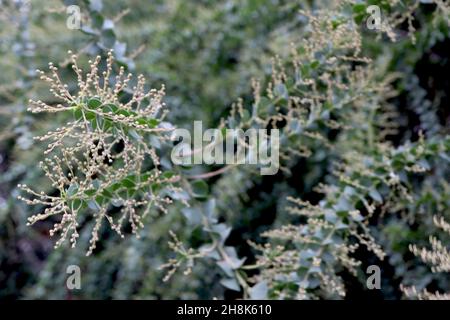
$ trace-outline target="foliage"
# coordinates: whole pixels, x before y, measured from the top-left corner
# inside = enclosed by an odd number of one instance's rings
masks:
[[[70,30],[65,27],[65,7],[73,2],[7,2],[1,14],[1,51],[6,62],[0,78],[0,274],[1,298],[143,298],[350,299],[362,294],[372,298],[448,298],[450,283],[441,271],[449,271],[446,240],[430,237],[431,250],[422,248],[437,227],[447,232],[450,213],[450,148],[448,100],[448,61],[445,50],[449,42],[449,5],[444,1],[287,1],[281,0],[171,1],[106,3],[98,0],[77,2],[83,11],[82,29]],[[191,128],[193,120],[203,120],[211,127],[222,129],[280,129],[280,171],[274,176],[260,176],[259,166],[237,165],[217,166],[211,165],[175,166],[169,158],[174,142],[170,133],[176,128]],[[64,268],[73,263],[82,268],[82,291],[66,291]],[[383,269],[382,290],[374,292],[366,288],[366,267],[375,264]],[[368,5],[378,5],[383,13],[381,30],[371,30],[366,27]],[[45,69],[49,59],[61,62],[50,65],[47,73],[34,68]],[[431,273],[419,260],[432,264]],[[47,236],[59,233],[56,243]]]

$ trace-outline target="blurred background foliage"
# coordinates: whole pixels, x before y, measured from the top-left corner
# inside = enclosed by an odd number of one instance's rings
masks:
[[[32,227],[26,227],[26,218],[38,210],[17,201],[17,183],[46,187],[45,177],[37,166],[42,150],[31,138],[68,120],[64,116],[32,115],[26,111],[29,99],[51,100],[46,87],[37,80],[35,69],[45,69],[50,60],[59,66],[64,78],[71,87],[75,84],[69,67],[67,51],[71,50],[83,57],[103,55],[112,47],[119,63],[131,71],[144,74],[154,89],[165,83],[167,95],[165,100],[170,110],[168,118],[175,126],[191,128],[193,120],[204,120],[204,127],[216,127],[229,112],[232,104],[241,96],[246,102],[252,98],[251,78],[267,79],[272,73],[271,59],[275,56],[287,57],[290,42],[301,42],[304,32],[305,19],[298,11],[328,7],[329,1],[249,0],[180,0],[82,1],[0,0],[0,298],[101,299],[181,299],[240,298],[243,293],[221,284],[224,272],[206,260],[196,264],[190,276],[178,271],[168,282],[163,282],[164,272],[157,268],[173,254],[167,245],[170,229],[191,248],[204,242],[202,230],[189,222],[190,215],[201,203],[186,211],[177,206],[170,207],[169,212],[146,224],[139,239],[130,235],[122,240],[110,230],[102,229],[102,240],[93,256],[84,257],[90,230],[82,229],[79,247],[53,249],[54,240],[48,237],[51,221],[40,222]],[[398,40],[393,42],[374,31],[362,28],[363,54],[373,59],[373,68],[381,79],[394,74],[393,86],[397,94],[386,100],[396,113],[397,131],[387,138],[396,148],[408,141],[417,142],[421,132],[439,141],[449,134],[450,111],[448,98],[450,66],[449,57],[450,48],[448,17],[435,19],[436,4],[422,0],[415,12],[415,43],[407,36],[408,24],[397,26]],[[246,263],[254,263],[257,254],[247,240],[263,244],[262,232],[287,223],[293,219],[286,211],[286,196],[294,196],[316,203],[322,198],[312,190],[332,170],[324,152],[312,158],[293,157],[286,165],[290,171],[262,177],[245,170],[234,170],[208,180],[214,207],[218,222],[225,222],[231,229],[225,245],[235,248],[238,257],[246,257]],[[382,262],[368,252],[355,252],[365,265],[379,264],[383,271],[382,291],[365,289],[364,280],[343,273],[348,298],[373,298],[396,299],[402,296],[398,286],[402,283],[428,289],[450,290],[449,275],[432,273],[408,251],[409,243],[425,244],[433,232],[432,215],[437,214],[450,218],[450,194],[448,161],[441,160],[427,177],[418,177],[414,182],[415,202],[391,214],[377,215],[368,223],[375,238],[388,256]],[[66,5],[79,4],[83,14],[82,30],[69,30],[66,26]],[[66,290],[66,267],[72,264],[80,265],[82,272],[82,290]]]

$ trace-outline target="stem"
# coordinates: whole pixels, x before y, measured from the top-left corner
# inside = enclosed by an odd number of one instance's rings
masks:
[[[308,280],[311,273],[309,268],[308,270],[303,277],[301,281],[301,282],[305,281],[309,281]],[[324,242],[331,238],[336,230],[337,229],[333,228],[325,239]],[[316,257],[321,257],[324,252],[324,247],[326,246],[322,246],[318,252]]]
[[[193,180],[202,179],[207,179],[217,175],[219,175],[227,171],[236,165],[229,165],[224,167],[223,167],[215,171],[210,172],[202,174],[190,176],[186,177],[189,179],[195,179]]]
[[[373,121],[375,116],[376,110],[375,106],[374,108],[373,106],[369,115],[368,124],[368,135],[367,140],[368,138],[368,143],[370,150],[373,150],[374,144],[374,132]]]

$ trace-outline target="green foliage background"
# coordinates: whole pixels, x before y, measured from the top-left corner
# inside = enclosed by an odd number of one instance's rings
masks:
[[[208,191],[204,197],[192,197],[190,209],[178,204],[168,207],[168,214],[155,213],[140,232],[140,239],[128,234],[123,240],[106,227],[101,229],[101,242],[92,256],[85,257],[93,221],[85,221],[78,247],[53,249],[54,240],[47,235],[53,221],[42,221],[32,227],[26,226],[26,218],[40,211],[17,200],[19,183],[42,187],[48,193],[53,192],[37,164],[42,158],[42,148],[31,139],[66,122],[71,115],[33,115],[26,111],[29,99],[52,101],[45,85],[37,79],[34,69],[45,69],[49,60],[57,64],[71,89],[75,84],[67,58],[67,51],[79,52],[82,60],[100,54],[103,58],[110,48],[114,48],[117,61],[130,71],[144,74],[154,89],[166,85],[165,101],[169,107],[168,121],[178,127],[191,128],[194,120],[204,120],[204,127],[218,127],[222,118],[228,118],[232,104],[241,96],[246,106],[252,106],[251,78],[258,78],[265,84],[272,75],[272,57],[277,56],[287,64],[291,42],[299,47],[310,32],[306,18],[298,10],[313,12],[331,5],[328,1],[239,0],[186,1],[182,0],[128,1],[48,1],[32,0],[29,11],[20,6],[21,1],[2,1],[0,17],[0,282],[0,298],[97,299],[197,299],[254,297],[261,293],[262,283],[270,287],[261,294],[269,298],[296,298],[291,294],[304,285],[298,280],[280,280],[257,268],[234,268],[231,273],[214,259],[194,259],[191,275],[176,272],[169,281],[163,282],[165,272],[157,268],[175,255],[168,245],[171,229],[187,247],[198,248],[211,242],[209,233],[199,221],[206,216],[218,228],[213,233],[237,262],[245,258],[243,266],[256,264],[259,253],[249,242],[284,244],[280,239],[266,239],[264,232],[287,225],[305,223],[304,218],[288,214],[289,196],[309,201],[314,205],[323,203],[344,216],[356,208],[363,212],[361,199],[368,199],[376,208],[373,215],[364,216],[365,225],[387,256],[382,261],[370,250],[361,248],[350,254],[361,263],[354,275],[334,261],[318,272],[343,278],[347,298],[401,299],[400,284],[443,291],[450,291],[448,273],[434,273],[408,250],[410,244],[426,245],[430,234],[438,233],[431,222],[434,214],[450,219],[449,65],[449,38],[448,11],[441,12],[436,4],[421,0],[414,11],[415,43],[408,34],[408,26],[405,22],[396,27],[397,41],[393,43],[385,34],[364,28],[365,8],[375,2],[386,12],[402,11],[414,2],[391,6],[387,1],[348,1],[350,10],[336,11],[336,24],[342,16],[355,21],[361,26],[363,55],[370,57],[373,74],[369,87],[390,79],[392,94],[372,92],[364,101],[385,106],[369,114],[363,106],[359,113],[336,106],[343,98],[330,107],[332,116],[355,129],[349,133],[327,129],[320,122],[310,130],[326,135],[333,148],[327,148],[320,141],[299,140],[285,142],[287,147],[294,148],[306,141],[314,154],[308,157],[292,155],[282,164],[286,169],[273,176],[262,176],[244,168],[236,168],[207,180]],[[333,177],[334,163],[342,161],[344,152],[358,149],[378,176],[366,181],[348,162],[346,172],[352,181],[364,184],[368,188],[363,192]],[[86,17],[82,30],[69,30],[66,26],[65,4],[79,4]],[[388,176],[394,169],[410,192],[412,202],[379,182]],[[65,286],[67,265],[78,264],[82,271],[82,290],[68,291]],[[368,290],[365,285],[366,266],[378,264],[382,270],[382,290]],[[324,289],[318,289],[310,282],[305,286],[311,297],[337,298]],[[372,147],[364,139],[371,129],[377,140],[390,143],[388,149]],[[303,254],[318,249],[294,243],[284,245]],[[320,194],[314,190],[320,182],[336,187],[329,194]],[[339,196],[345,192],[355,192],[355,203],[339,202]],[[312,78],[319,75],[323,66],[313,61],[308,67]],[[331,241],[352,244],[355,240],[345,232]],[[416,164],[427,169],[425,173],[411,173],[404,168]],[[391,123],[395,131],[382,137],[378,128]],[[297,271],[301,277],[311,265],[306,259]],[[189,175],[213,170],[204,167],[187,170]],[[254,288],[248,297],[242,279]],[[105,27],[104,20],[114,22],[113,28]],[[389,110],[394,116],[388,120],[383,117]],[[323,55],[339,54],[332,48]],[[192,186],[204,188],[204,183],[197,182]],[[418,150],[419,146],[425,148],[425,157]],[[348,90],[342,96],[354,94]]]

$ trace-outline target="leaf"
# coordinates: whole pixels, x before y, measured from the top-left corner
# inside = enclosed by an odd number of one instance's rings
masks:
[[[90,197],[96,194],[97,190],[93,189],[89,189],[84,191],[85,195],[89,196]]]
[[[135,183],[136,182],[129,177],[126,178],[122,180],[122,185],[127,188],[134,188],[136,187]]]
[[[67,196],[71,197],[75,195],[78,191],[78,189],[79,189],[77,184],[71,184],[67,190],[66,192]]]
[[[311,68],[315,70],[316,69],[317,69],[320,65],[319,61],[315,60],[311,63]]]
[[[93,98],[89,99],[89,100],[87,104],[88,108],[93,109],[97,109],[100,105],[101,107],[102,102],[97,98]]]
[[[151,172],[148,172],[144,173],[139,176],[139,180],[140,182],[144,182],[148,181],[151,176],[152,176]]]
[[[88,203],[88,207],[93,210],[95,211],[99,211],[100,209],[100,207],[98,203],[94,200],[89,200]]]
[[[338,212],[341,211],[349,211],[353,209],[353,205],[352,204],[347,198],[347,197],[342,196],[340,197],[339,197],[338,201],[333,207],[334,210]]]
[[[351,218],[355,221],[359,222],[365,219],[364,218],[358,211],[351,211],[350,214]]]
[[[279,83],[275,86],[274,91],[274,92],[277,96],[282,97],[286,99],[288,98],[288,91],[286,87],[283,83]]]
[[[99,12],[100,11],[102,10],[103,6],[102,0],[90,0],[89,2],[89,6],[90,10]]]
[[[233,247],[227,246],[229,247],[225,247],[224,249],[227,254],[228,258],[227,260],[230,265],[231,268],[235,270],[240,268],[244,263],[246,259],[245,257],[241,259],[238,258],[236,251],[237,250]]]
[[[300,260],[307,260],[311,258],[316,256],[316,252],[311,249],[308,249],[300,251]]]
[[[154,194],[158,193],[161,189],[161,187],[162,187],[160,183],[154,183],[151,185],[151,189]]]
[[[353,10],[354,16],[354,20],[357,24],[361,24],[366,14],[366,5],[364,4],[354,4],[352,8]]]
[[[335,225],[335,229],[338,230],[347,229],[348,227],[349,226],[341,221],[340,221]]]
[[[121,199],[112,199],[111,202],[112,205],[116,207],[121,207],[123,204],[123,200]]]
[[[193,197],[200,199],[205,199],[208,195],[209,191],[209,187],[207,183],[205,181],[201,180],[196,180],[198,181],[195,181],[191,184],[192,188]]]
[[[118,109],[115,113],[115,114],[120,115],[122,115],[126,117],[129,117],[133,114],[127,110],[122,109]]]
[[[98,35],[98,32],[92,28],[88,26],[84,25],[81,28],[81,32],[91,36],[94,35]]]
[[[107,113],[111,112],[112,113],[116,113],[118,109],[118,107],[114,104],[108,103],[110,104],[105,104],[102,108],[103,112]]]
[[[170,197],[171,197],[175,200],[177,200],[186,201],[190,199],[190,198],[189,194],[185,191],[184,190],[178,191],[170,190],[169,193]]]
[[[219,235],[222,242],[223,243],[228,237],[231,231],[231,227],[229,227],[225,224],[223,223],[219,223],[221,224],[216,224],[212,226],[211,231]]]
[[[338,217],[337,216],[335,212],[331,210],[327,210],[325,213],[325,220],[329,222],[334,224],[335,223],[336,223]]]
[[[227,276],[232,277],[233,275],[233,270],[230,265],[229,263],[224,260],[220,260],[222,261],[218,261],[217,264],[225,273]]]
[[[310,284],[309,280],[305,280],[307,279],[303,280],[299,282],[298,281],[298,285],[302,288],[306,289],[308,288]]]
[[[98,179],[94,179],[92,182],[92,186],[97,190],[100,188],[100,184],[101,185],[99,180]]]
[[[123,58],[126,52],[126,50],[127,44],[123,42],[116,41],[114,45],[114,51],[117,58]]]
[[[111,187],[110,187],[113,192],[115,192],[121,188],[122,186],[123,185],[119,182],[117,182],[113,184],[112,183]]]
[[[250,114],[248,110],[243,110],[241,121],[244,122],[246,122],[250,120]]]
[[[212,258],[212,259],[216,260],[220,260],[221,258],[219,253],[215,249],[214,245],[213,245],[207,244],[209,245],[204,245],[199,248],[199,252],[206,257]]]
[[[75,199],[70,202],[70,207],[72,211],[77,211],[82,207],[83,203],[83,201],[79,199]]]
[[[371,188],[369,192],[370,197],[374,200],[380,203],[384,201],[383,200],[380,194],[375,188]]]
[[[169,179],[175,176],[176,174],[172,171],[165,171],[161,176],[163,177],[161,178]]]
[[[75,119],[75,120],[79,120],[83,119],[83,112],[81,108],[79,107],[78,107],[73,111],[73,115]]]
[[[110,129],[113,125],[113,122],[105,118],[103,120],[102,127],[104,131],[106,131]]]
[[[362,14],[360,13],[364,14],[366,11],[366,5],[361,3],[359,4],[354,4],[352,8],[353,12],[353,13],[358,14]]]
[[[239,285],[236,279],[232,278],[228,278],[226,279],[222,279],[220,282],[222,285],[228,289],[236,291],[240,291],[241,290]]]
[[[422,159],[418,161],[417,164],[426,169],[426,170],[430,170],[430,168],[431,168],[429,163],[426,159]]]
[[[95,200],[99,205],[103,205],[107,203],[106,198],[100,195],[96,197]]]
[[[147,123],[150,128],[154,128],[158,126],[159,122],[159,120],[157,119],[149,119],[148,118]]]
[[[194,208],[184,208],[180,211],[182,211],[182,213],[189,222],[190,224],[194,225],[198,225],[200,224],[202,220],[202,216],[199,210]]]
[[[91,16],[92,26],[95,29],[100,30],[103,24],[104,18],[100,13],[96,12],[92,12],[90,16]]]
[[[91,121],[96,119],[96,114],[93,112],[87,111],[86,113],[85,111],[85,116],[87,120]]]
[[[107,49],[113,48],[116,38],[114,31],[111,29],[103,29],[101,33],[101,43],[102,43],[104,47],[109,48]]]
[[[254,300],[262,300],[267,299],[268,293],[268,286],[266,281],[262,281],[254,285],[250,290],[250,298]]]
[[[136,140],[136,141],[140,141],[142,138],[138,133],[136,130],[132,129],[131,128],[128,132],[132,138]]]
[[[102,25],[102,28],[103,30],[114,29],[114,21],[113,21],[110,19],[105,19]],[[115,45],[114,48],[116,47]]]
[[[107,189],[104,189],[102,192],[102,196],[109,199],[113,198],[113,196],[111,192]]]
[[[216,201],[213,197],[203,204],[203,211],[202,211],[210,224],[214,224],[217,223],[217,219],[215,214],[216,206]]]
[[[266,97],[261,97],[261,98],[258,105],[256,107],[256,112],[258,116],[262,117],[268,114],[269,110],[269,109],[272,104],[271,100]]]

